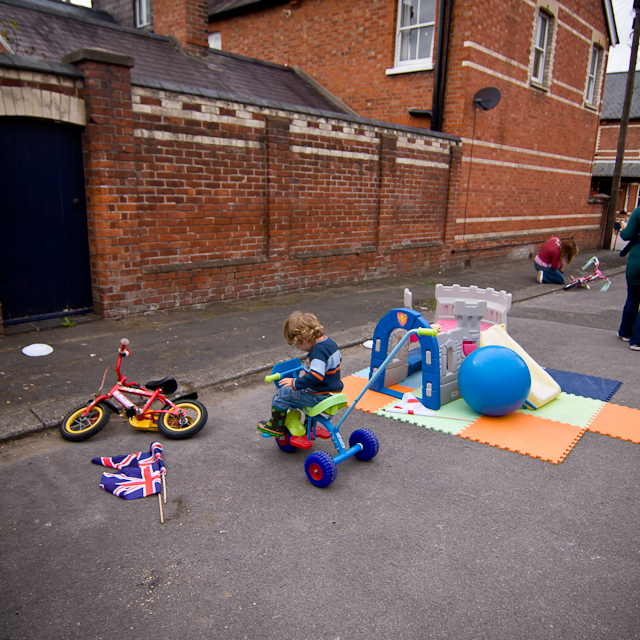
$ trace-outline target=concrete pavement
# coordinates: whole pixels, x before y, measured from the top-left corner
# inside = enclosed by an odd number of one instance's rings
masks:
[[[276,362],[299,355],[284,343],[281,330],[284,319],[293,310],[299,308],[316,313],[328,333],[343,348],[361,343],[371,337],[378,320],[390,309],[403,306],[403,291],[406,286],[413,292],[414,305],[429,321],[433,320],[435,283],[474,285],[512,292],[514,303],[558,291],[559,287],[537,284],[532,260],[525,259],[432,273],[409,279],[366,282],[263,300],[211,305],[205,308],[151,313],[120,320],[103,320],[94,316],[73,318],[74,327],[63,327],[60,320],[8,328],[0,343],[0,441],[35,433],[56,426],[68,411],[89,398],[99,389],[106,366],[115,366],[117,349],[121,338],[129,338],[133,357],[124,360],[123,371],[131,379],[142,383],[169,375],[176,377],[180,384],[179,392],[236,383],[245,376],[265,371]],[[575,275],[591,255],[599,255],[604,273],[613,276],[624,272],[625,260],[615,251],[581,252],[567,273]],[[50,356],[30,357],[21,353],[24,347],[34,343],[46,344],[54,348]],[[116,380],[111,371],[106,383]],[[624,277],[617,286],[624,287]]]

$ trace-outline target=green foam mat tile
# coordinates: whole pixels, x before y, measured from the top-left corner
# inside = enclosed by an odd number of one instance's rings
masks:
[[[435,430],[453,435],[458,435],[477,420],[481,417],[475,412],[462,400],[458,400],[449,403],[436,412],[436,416],[424,416],[398,413],[386,411],[386,408],[394,404],[396,401],[390,403],[374,413],[380,416],[403,422],[417,425],[426,428]],[[417,398],[420,395],[416,393]]]
[[[516,413],[521,413],[576,426],[583,428],[587,428],[601,409],[605,405],[604,401],[571,394],[563,392],[557,398],[536,410],[524,409],[519,409]]]

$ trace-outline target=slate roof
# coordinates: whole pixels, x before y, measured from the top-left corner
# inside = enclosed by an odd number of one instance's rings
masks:
[[[625,96],[628,72],[619,72],[606,74],[601,115],[601,120],[621,120],[622,116]],[[640,118],[640,72],[636,71],[634,78],[634,88],[630,114],[630,119],[636,119]]]
[[[596,159],[593,165],[593,169],[592,173],[593,177],[610,178],[614,177],[615,161],[600,161]],[[622,166],[622,173],[621,177],[627,179],[632,179],[635,181],[640,178],[640,162],[625,160]]]
[[[107,13],[54,0],[0,0],[0,20],[13,20],[17,23],[19,43],[16,55],[29,57],[36,61],[57,65],[64,55],[80,48],[99,48],[134,57],[135,65],[131,70],[132,83],[137,85],[216,97],[264,106],[294,110],[300,109],[343,114],[349,112],[306,81],[291,68],[211,49],[204,58],[187,54],[165,37],[119,26]]]

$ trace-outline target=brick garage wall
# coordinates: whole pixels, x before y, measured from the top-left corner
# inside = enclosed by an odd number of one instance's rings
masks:
[[[318,113],[296,113],[130,84],[131,58],[102,51],[82,50],[65,57],[69,77],[5,69],[0,83],[7,114],[54,118],[85,125],[83,136],[88,222],[94,308],[97,314],[108,317],[235,299],[259,297],[341,283],[420,273],[427,267],[440,266],[454,235],[450,218],[460,179],[461,145],[457,138],[404,127],[387,126],[357,118],[334,118]],[[82,73],[73,78],[73,63]]]
[[[132,112],[137,200],[136,219],[130,226],[123,219],[120,225],[121,261],[138,265],[135,290],[114,292],[104,300],[104,316],[296,291],[329,284],[416,273],[431,264],[439,264],[443,246],[450,186],[451,158],[460,154],[458,143],[446,137],[352,121],[266,109],[195,96],[188,96],[142,87],[133,87]]]
[[[85,77],[83,91],[87,117],[84,140],[94,304],[97,313],[106,317],[295,291],[331,284],[418,273],[427,265],[439,264],[447,236],[449,205],[459,181],[450,174],[459,170],[460,145],[455,138],[402,127],[388,127],[356,118],[330,118],[318,113],[302,114],[130,85],[130,58],[101,52],[79,51],[65,60],[78,66]]]

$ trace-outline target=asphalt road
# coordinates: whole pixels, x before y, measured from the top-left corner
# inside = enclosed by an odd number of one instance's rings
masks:
[[[640,499],[638,489],[640,445],[590,432],[585,433],[560,465],[354,410],[343,426],[344,438],[355,428],[372,428],[381,442],[379,455],[368,463],[350,459],[338,465],[338,477],[328,489],[315,489],[304,476],[304,453],[285,454],[255,431],[256,420],[267,415],[273,389],[256,374],[199,389],[200,397],[210,411],[208,426],[189,441],[163,441],[168,475],[168,501],[162,526],[155,497],[125,502],[98,489],[102,468],[90,463],[92,457],[147,450],[154,437],[134,430],[115,415],[101,433],[84,443],[67,443],[51,430],[5,443],[0,452],[0,636],[3,640],[101,638],[316,640],[439,640],[590,639],[627,640],[640,638]],[[623,382],[613,401],[640,410],[637,377],[640,356],[615,336],[625,295],[624,276],[617,275],[609,292],[578,290],[530,298],[515,304],[509,315],[509,333],[542,366],[615,379]],[[370,352],[359,345],[343,349],[345,375],[368,366]],[[313,448],[333,452],[331,442],[322,441]]]

